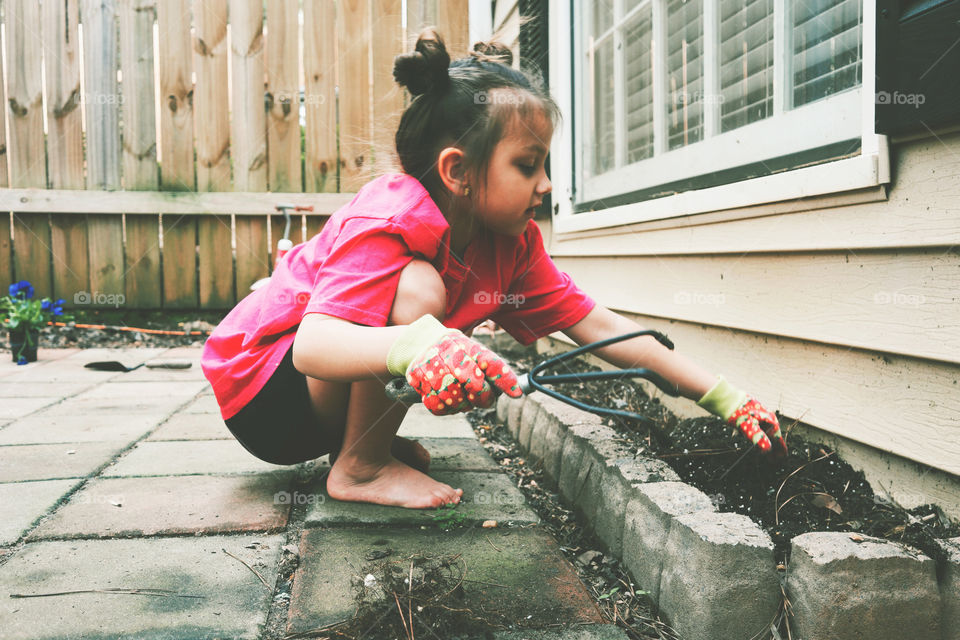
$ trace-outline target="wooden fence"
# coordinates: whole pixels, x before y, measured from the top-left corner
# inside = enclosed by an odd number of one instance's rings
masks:
[[[3,32],[0,102],[6,106],[0,125],[0,210],[10,214],[0,216],[0,283],[30,279],[40,296],[63,297],[68,304],[144,308],[228,308],[246,293],[250,283],[270,272],[273,248],[282,230],[282,217],[272,213],[275,203],[313,204],[315,213],[298,218],[292,227],[294,243],[307,238],[370,177],[395,168],[393,136],[406,98],[392,78],[392,57],[407,49],[423,25],[438,24],[454,57],[467,52],[468,0],[27,0],[1,0]]]

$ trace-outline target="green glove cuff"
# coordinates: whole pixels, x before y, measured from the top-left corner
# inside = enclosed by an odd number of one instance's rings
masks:
[[[722,376],[718,376],[718,382],[696,403],[711,413],[727,420],[737,408],[741,406],[747,399],[747,394],[727,382]]]
[[[397,340],[392,345],[387,355],[387,369],[393,376],[404,376],[411,361],[429,347],[439,342],[444,335],[453,330],[445,326],[431,315],[427,314],[410,324]]]

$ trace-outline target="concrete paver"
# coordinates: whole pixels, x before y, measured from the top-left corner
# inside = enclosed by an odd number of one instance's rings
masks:
[[[155,427],[162,418],[149,413],[129,414],[92,415],[85,413],[66,415],[42,411],[18,420],[0,430],[0,445],[110,441],[132,443]]]
[[[0,568],[0,612],[5,640],[100,639],[114,638],[167,639],[257,638],[266,619],[271,593],[247,567],[225,553],[224,549],[257,569],[271,587],[275,584],[278,553],[283,542],[281,536],[247,536],[94,541],[59,541],[28,544]],[[30,594],[99,589],[168,589],[169,597],[95,592],[36,598],[10,598],[10,594]]]
[[[122,441],[53,444],[17,445],[0,447],[0,482],[12,482],[28,480],[57,479],[85,477],[108,462],[129,443]]]
[[[182,410],[185,414],[198,413],[206,413],[213,414],[220,416],[221,412],[214,396],[210,395],[203,395]]]
[[[56,504],[58,500],[77,484],[78,480],[51,480],[47,481],[8,483],[0,484],[0,502],[3,506],[3,517],[0,521],[0,545],[11,544],[17,541],[30,526]]]
[[[0,378],[0,398],[13,398],[46,397],[59,399],[74,395],[93,386],[96,382],[48,382],[34,381],[30,382],[8,381],[4,378]]]
[[[498,471],[498,467],[475,438],[416,438],[418,442],[427,449],[431,456],[431,469],[436,471],[443,470],[482,471]]]
[[[60,400],[59,398],[43,397],[16,397],[12,398],[8,397],[3,399],[0,403],[0,418],[5,420],[18,418],[28,415],[37,411]]]
[[[284,499],[291,481],[291,474],[219,477],[208,476],[96,479],[72,496],[69,501],[31,533],[30,539],[133,536],[165,534],[219,533],[241,531],[275,531],[285,526],[289,515],[289,500]]]
[[[116,463],[102,472],[105,477],[233,473],[279,472],[288,470],[293,467],[270,464],[253,456],[237,440],[195,440],[191,441],[147,441],[139,443]]]
[[[347,528],[305,531],[300,548],[301,562],[294,580],[288,632],[302,632],[351,618],[355,610],[356,580],[362,581],[369,572],[375,576],[380,563],[396,562],[407,565],[411,556],[418,555],[438,558],[460,555],[454,567],[464,567],[470,580],[462,583],[463,599],[457,599],[457,606],[493,615],[498,622],[508,621],[532,627],[543,626],[561,621],[565,624],[598,623],[602,621],[596,605],[548,535],[537,529],[490,530],[474,529],[459,531]],[[372,554],[378,556],[388,553],[383,559],[367,560]]]
[[[119,413],[154,413],[169,414],[188,402],[206,385],[202,382],[145,382],[143,383],[108,383],[99,385],[61,402],[48,409],[49,414],[69,415],[83,412],[93,415]]]
[[[183,440],[200,440],[235,439],[224,423],[220,416],[203,413],[177,413],[169,419],[147,438],[148,441]]]
[[[539,523],[539,518],[526,504],[523,496],[503,473],[493,473],[453,471],[430,472],[430,476],[454,487],[463,488],[464,494],[456,511],[464,516],[464,525],[473,526],[486,520],[497,520],[502,526],[508,523],[517,524]],[[304,500],[309,506],[306,516],[306,526],[356,524],[380,524],[386,526],[435,525],[436,510],[417,510],[395,507],[337,501],[329,498],[318,481],[311,489],[312,497]]]
[[[399,430],[398,435],[410,438],[474,438],[475,434],[466,418],[461,414],[446,416],[435,416],[431,414],[420,404],[415,404],[409,409]]]

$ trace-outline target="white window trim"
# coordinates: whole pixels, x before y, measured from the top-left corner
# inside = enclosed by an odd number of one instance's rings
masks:
[[[801,198],[857,190],[890,182],[888,140],[874,131],[876,47],[876,4],[868,0],[863,0],[862,83],[859,89],[846,92],[821,102],[830,104],[834,110],[843,104],[845,117],[860,117],[861,152],[858,156],[742,181],[589,212],[573,214],[573,153],[574,73],[581,73],[583,65],[573,60],[574,33],[570,3],[557,3],[550,16],[550,37],[552,57],[558,62],[550,67],[550,86],[563,114],[563,123],[555,132],[552,144],[551,163],[555,208],[552,228],[558,234],[575,232]],[[578,201],[585,202],[642,188],[643,181],[654,187],[669,181],[668,175],[684,165],[671,156],[683,156],[688,170],[683,177],[691,177],[689,170],[697,144],[637,164],[649,172],[656,166],[656,180],[643,175],[636,182],[619,175],[615,181],[600,182],[598,176]],[[712,139],[742,139],[740,144],[759,144],[760,138],[739,136],[735,130]],[[823,107],[813,103],[794,111],[809,117]],[[726,167],[758,161],[739,159],[726,159]],[[713,164],[705,171],[714,171],[725,167]],[[831,132],[824,132],[824,141],[830,138]],[[774,155],[782,155],[792,152],[788,149]],[[809,147],[823,146],[818,141]],[[769,138],[764,138],[762,144],[769,144]],[[617,186],[629,184],[627,189]]]

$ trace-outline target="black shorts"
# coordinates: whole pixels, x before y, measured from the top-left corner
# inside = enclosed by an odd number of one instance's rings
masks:
[[[230,431],[249,452],[260,459],[273,464],[290,465],[312,460],[330,452],[331,444],[317,420],[313,414],[305,375],[294,369],[292,345],[276,370],[264,386],[250,402],[236,414],[225,422]]]

